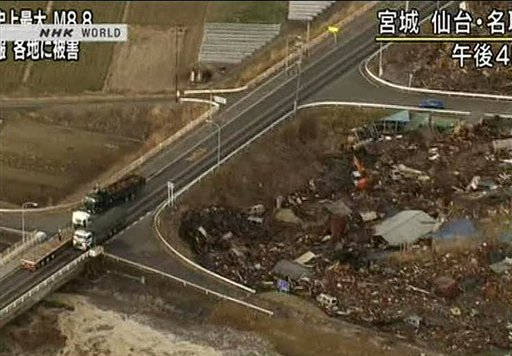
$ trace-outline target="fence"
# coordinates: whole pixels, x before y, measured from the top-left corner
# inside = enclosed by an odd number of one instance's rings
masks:
[[[6,249],[0,253],[0,268],[12,259],[24,251],[38,243],[39,243],[42,237],[40,234],[30,233],[29,238],[25,241],[20,241],[10,246]]]
[[[274,313],[271,311],[255,305],[236,298],[231,297],[226,295],[187,281],[178,277],[169,274],[147,266],[131,261],[122,258],[117,256],[105,253],[103,255],[116,261],[125,263],[145,271],[154,273],[172,280],[183,285],[185,287],[190,287],[202,292],[208,295],[210,294],[222,299],[224,299],[241,305],[248,308],[261,312],[270,316],[273,316]]]
[[[26,301],[32,298],[46,287],[53,285],[62,280],[70,271],[72,272],[78,265],[86,260],[90,256],[88,252],[82,254],[50,276],[25,293],[19,297],[2,309],[0,311],[0,320],[7,318],[8,315],[18,308],[22,307]]]

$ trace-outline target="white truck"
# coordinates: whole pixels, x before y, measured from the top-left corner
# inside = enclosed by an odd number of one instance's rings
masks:
[[[72,224],[74,229],[84,228],[88,227],[91,223],[93,218],[92,214],[84,210],[76,210],[78,211],[73,211],[72,216]]]
[[[85,251],[98,244],[104,241],[108,238],[112,236],[117,232],[124,227],[126,219],[126,208],[122,207],[115,207],[97,215],[89,216],[85,224],[78,226],[73,235],[73,247],[78,250]]]

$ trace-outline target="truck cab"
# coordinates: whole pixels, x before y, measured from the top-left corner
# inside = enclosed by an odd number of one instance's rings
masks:
[[[90,211],[94,211],[98,209],[102,202],[101,200],[101,196],[98,194],[98,190],[95,190],[86,195],[83,199],[82,202],[86,209]]]
[[[74,229],[85,228],[87,228],[90,224],[92,220],[92,216],[89,212],[80,210],[72,212],[72,224]]]
[[[82,251],[86,251],[90,249],[93,245],[93,241],[94,237],[92,232],[82,229],[77,229],[79,230],[75,230],[73,237],[73,246],[74,248]]]

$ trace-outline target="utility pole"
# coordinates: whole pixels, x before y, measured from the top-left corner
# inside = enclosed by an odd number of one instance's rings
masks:
[[[174,207],[174,183],[170,181],[167,182],[168,194],[168,206],[175,208]]]
[[[298,68],[297,81],[295,96],[294,105],[294,115],[296,112],[298,107],[299,93],[301,76],[302,66],[302,58],[304,43],[300,41],[299,48],[299,58],[297,64]]]
[[[309,48],[310,40],[310,21],[307,21],[306,36],[306,56],[309,56],[310,46]]]
[[[209,115],[209,121],[213,120],[212,119],[212,110],[213,106],[211,106],[208,111]],[[213,101],[213,93],[214,92],[210,91],[210,95],[209,100],[211,104]]]
[[[175,92],[176,102],[180,101],[179,100],[178,83],[179,73],[178,75],[179,69],[179,59],[180,51],[179,40],[179,36],[181,33],[181,24],[178,24],[175,29],[175,73],[174,77],[175,87]]]
[[[38,204],[35,202],[26,202],[22,204],[21,214],[22,212],[22,242],[24,243],[26,242],[25,231],[25,219],[24,212],[27,207],[30,207],[37,208]]]
[[[289,39],[290,38],[286,37],[286,44],[285,63],[285,67],[286,77],[288,76],[289,62],[288,55],[289,57]]]
[[[379,60],[379,77],[382,77],[383,73],[383,44],[384,43],[380,42]]]

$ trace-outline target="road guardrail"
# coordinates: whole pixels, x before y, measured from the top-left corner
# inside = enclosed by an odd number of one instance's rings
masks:
[[[140,157],[135,160],[115,174],[107,179],[107,182],[114,181],[139,166],[178,139],[190,131],[208,118],[212,114],[218,110],[218,104],[208,101],[210,103],[217,106],[211,109],[196,119]],[[236,88],[232,88],[185,90],[183,94],[200,94],[233,93],[244,91],[254,86],[266,78],[275,73],[284,67],[287,61],[291,61],[299,55],[296,53],[292,53],[286,58],[285,58],[250,81],[246,85]],[[335,24],[338,26],[346,25],[365,12],[368,11],[379,3],[378,1],[369,1],[349,16]],[[79,206],[81,202],[72,202],[41,208],[33,208],[23,209],[25,212],[45,212],[63,209],[70,209]],[[314,47],[326,39],[329,35],[326,31],[321,34],[310,41],[310,48]],[[0,209],[0,213],[20,213],[22,209],[4,209]],[[169,96],[163,95],[158,95],[154,96],[140,96],[144,98],[152,98],[159,97],[166,98]],[[40,98],[40,100],[55,100],[59,98]],[[180,98],[180,101],[193,101],[183,99],[196,99],[194,98]],[[199,103],[205,101],[195,101]],[[71,100],[76,97],[70,97]],[[33,99],[25,99],[28,101]],[[11,100],[10,98],[5,100]]]
[[[372,103],[326,101],[299,105],[296,110],[325,106],[350,106],[374,108],[385,108],[403,110],[411,110],[458,114],[461,115],[470,115],[470,112],[438,109],[424,109],[415,107]],[[89,253],[84,253],[36,286],[21,296],[4,308],[0,310],[0,320],[11,311],[40,290],[51,283],[82,261],[89,257]],[[292,110],[262,130],[221,160],[219,165],[214,165],[191,182],[177,192],[174,196],[177,198],[183,194],[209,174],[232,157],[263,135],[288,118],[293,115],[294,111]],[[158,237],[170,250],[187,263],[209,275],[214,277],[248,292],[255,293],[255,290],[237,283],[213,272],[195,263],[183,255],[165,240],[158,227],[160,215],[163,210],[167,205],[167,201],[163,201],[158,207],[155,214],[154,225]],[[271,315],[272,312],[264,309],[222,294],[180,279],[149,267],[144,266],[145,269],[168,276],[181,282],[215,295],[241,304],[245,303],[249,307]],[[124,259],[128,263],[138,265],[138,264]],[[124,260],[119,257],[110,255],[120,260]],[[486,114],[494,116],[496,114]]]
[[[183,93],[184,95],[205,94],[220,94],[237,93],[248,89],[248,85],[246,85],[234,88],[216,89],[192,89],[184,90]]]
[[[29,234],[29,238],[25,241],[19,241],[1,252],[0,253],[0,268],[3,266],[13,258],[14,258],[21,253],[27,249],[33,246],[41,241],[43,235],[38,234],[31,232]]]
[[[8,316],[12,312],[16,309],[22,306],[28,300],[38,293],[44,288],[52,284],[59,282],[62,277],[77,266],[79,264],[86,260],[90,256],[88,251],[87,253],[83,253],[72,261],[32,288],[28,291],[0,310],[0,321]]]
[[[178,277],[172,275],[144,265],[107,253],[104,253],[104,256],[111,258],[114,260],[128,264],[145,271],[151,272],[170,279],[181,284],[185,287],[191,287],[200,291],[206,294],[206,295],[210,294],[215,296],[241,305],[248,308],[261,312],[270,316],[273,316],[273,312],[269,310],[230,296],[226,295],[187,281]]]
[[[180,101],[206,103],[213,105],[210,109],[194,120],[190,122],[177,132],[172,135],[129,164],[107,179],[107,182],[114,181],[131,171],[137,168],[149,159],[153,157],[181,137],[206,120],[211,115],[219,109],[219,104],[205,99],[187,98],[181,98]],[[19,208],[13,209],[0,209],[0,213],[21,213],[22,211],[26,213],[35,212],[46,212],[64,209],[68,209],[76,207],[80,205],[81,201],[77,201],[69,203],[40,208],[27,208],[23,209]]]
[[[402,110],[409,110],[450,114],[469,116],[472,112],[440,109],[428,109],[416,107],[377,103],[352,102],[336,101],[323,101],[300,105],[296,108],[299,110],[310,108],[326,106],[347,106],[369,108],[378,108]],[[186,263],[199,270],[211,276],[236,287],[255,294],[254,289],[238,283],[207,269],[188,258],[175,249],[163,236],[159,228],[160,216],[164,208],[168,205],[165,199],[156,209],[154,220],[154,228],[158,238],[162,241],[163,244]],[[174,195],[176,199],[189,190],[189,189],[226,162],[232,157],[244,149],[253,142],[288,118],[293,115],[294,111],[292,110],[271,124],[226,156],[220,160],[219,165],[215,164],[192,181],[177,191]],[[206,140],[217,133],[212,133],[203,140]],[[497,114],[484,114],[487,116],[494,116]]]

